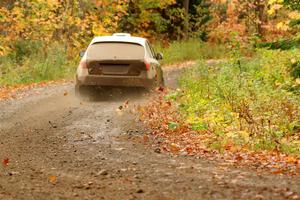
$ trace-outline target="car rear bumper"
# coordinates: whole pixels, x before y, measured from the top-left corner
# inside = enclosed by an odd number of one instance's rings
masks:
[[[82,85],[101,86],[116,86],[135,87],[151,87],[153,84],[155,80],[154,79],[150,79],[146,77],[142,76],[106,76],[92,75],[89,75],[85,76],[77,77],[77,84]]]

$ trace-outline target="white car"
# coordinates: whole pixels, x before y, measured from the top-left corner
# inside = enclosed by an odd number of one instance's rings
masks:
[[[80,53],[81,57],[82,57],[76,73],[76,93],[81,95],[84,91],[92,86],[115,86],[138,87],[152,88],[155,87],[163,87],[164,85],[163,73],[159,62],[163,57],[161,53],[156,53],[147,39],[139,37],[133,37],[129,34],[121,33],[116,33],[111,36],[95,37],[89,45],[86,51]]]

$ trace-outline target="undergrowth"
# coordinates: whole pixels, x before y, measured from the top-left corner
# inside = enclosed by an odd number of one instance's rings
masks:
[[[164,54],[164,58],[161,62],[161,63],[166,65],[185,61],[203,59],[219,59],[224,58],[227,56],[227,52],[228,52],[225,46],[223,45],[214,44],[210,43],[205,43],[195,39],[190,39],[192,40],[184,41],[176,41],[172,42],[166,47],[164,47],[159,44],[155,44],[155,50]]]
[[[237,149],[268,150],[300,155],[300,99],[299,95],[300,87],[299,75],[295,71],[295,66],[299,59],[299,50],[286,51],[272,50],[257,50],[256,56],[250,59],[242,58],[238,53],[234,52],[229,60],[215,65],[208,65],[204,62],[199,62],[197,66],[186,71],[181,80],[182,91],[170,94],[168,98],[179,100],[179,110],[192,129],[197,130],[206,130],[212,133],[205,143],[211,148],[220,150],[229,149]]]
[[[15,51],[6,56],[0,57],[0,86],[9,86],[19,84],[26,84],[60,79],[64,78],[73,77],[75,72],[76,62],[76,57],[69,57],[63,45],[57,44],[59,43],[54,43],[50,46],[45,46],[42,42],[36,41],[23,41],[15,43]]]

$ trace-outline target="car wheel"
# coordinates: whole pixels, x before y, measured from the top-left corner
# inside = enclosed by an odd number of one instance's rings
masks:
[[[165,82],[163,77],[161,77],[160,83],[160,87],[163,88],[165,87]]]
[[[77,84],[75,86],[75,94],[77,98],[78,96],[78,98],[86,100],[87,99],[91,96],[92,92],[92,87],[90,86],[83,85]]]
[[[164,81],[164,79],[162,78],[158,79],[157,79],[152,82],[151,86],[147,87],[147,90],[149,91],[158,90],[156,89],[163,90],[165,86]]]

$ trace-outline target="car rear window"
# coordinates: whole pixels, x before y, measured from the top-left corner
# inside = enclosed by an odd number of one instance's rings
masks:
[[[145,55],[145,52],[144,47],[138,44],[130,43],[110,42],[102,42],[100,43],[96,43],[91,45],[88,50],[87,55],[88,59],[94,60],[100,60],[121,59],[126,59],[124,60],[131,59],[143,59]]]

